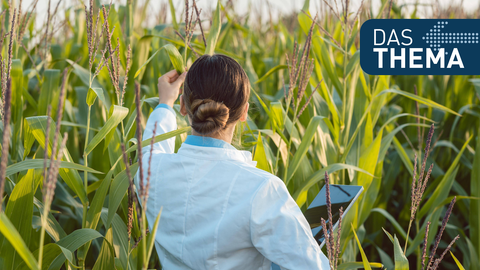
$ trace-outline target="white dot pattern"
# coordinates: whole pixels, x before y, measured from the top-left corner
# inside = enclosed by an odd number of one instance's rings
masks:
[[[437,21],[437,24],[432,27],[422,38],[426,43],[431,46],[435,52],[441,48],[440,44],[479,44],[479,33],[467,32],[442,32],[443,28],[448,25],[448,21]],[[445,53],[448,54],[448,52]]]

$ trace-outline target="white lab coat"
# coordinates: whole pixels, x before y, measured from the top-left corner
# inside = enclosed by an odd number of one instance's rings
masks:
[[[209,269],[224,270],[228,269],[269,270],[273,261],[283,269],[329,269],[329,262],[313,238],[309,225],[298,206],[289,194],[282,180],[274,175],[256,168],[250,152],[238,150],[224,141],[208,138],[209,142],[220,142],[216,148],[183,143],[178,152],[174,153],[175,137],[153,145],[151,176],[146,216],[151,230],[159,211],[163,207],[155,240],[155,244],[163,269],[169,270],[184,269],[193,269],[198,270]],[[151,138],[154,126],[157,121],[157,135],[177,129],[175,110],[162,103],[150,115],[142,139]],[[150,150],[150,146],[142,148],[144,175],[146,180]],[[135,184],[138,191],[139,182],[137,173]],[[198,141],[201,137],[189,135]]]

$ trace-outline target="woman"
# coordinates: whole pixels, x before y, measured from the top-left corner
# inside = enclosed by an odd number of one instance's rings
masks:
[[[328,260],[322,252],[313,237],[309,225],[299,208],[289,194],[282,180],[274,175],[256,168],[250,152],[237,150],[231,145],[235,124],[239,121],[246,121],[249,104],[250,86],[246,73],[236,61],[229,57],[218,55],[204,55],[194,62],[187,74],[177,75],[176,71],[169,71],[158,80],[159,104],[151,114],[147,122],[143,138],[151,138],[156,124],[158,134],[166,133],[177,129],[175,112],[172,107],[180,92],[180,86],[185,80],[184,91],[180,98],[180,113],[188,118],[193,130],[175,155],[175,137],[155,144],[152,151],[146,146],[142,152],[145,162],[152,152],[150,195],[147,202],[147,220],[151,228],[162,206],[163,208],[155,241],[156,247],[163,269],[270,269],[272,262],[285,269],[329,269]],[[144,163],[144,171],[148,170],[148,162]]]

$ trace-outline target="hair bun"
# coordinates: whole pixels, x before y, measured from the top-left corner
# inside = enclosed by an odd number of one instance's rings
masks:
[[[192,120],[192,128],[197,132],[203,135],[214,133],[226,127],[226,125],[229,118],[229,109],[223,102],[219,102],[209,99],[195,99],[191,104],[191,111],[193,115]]]

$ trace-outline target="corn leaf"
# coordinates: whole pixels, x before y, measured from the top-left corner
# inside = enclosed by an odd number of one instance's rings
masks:
[[[458,169],[458,164],[463,153],[466,148],[473,137],[470,137],[465,143],[460,151],[456,157],[443,177],[442,181],[438,184],[433,193],[427,201],[419,211],[417,218],[420,219],[428,213],[432,211],[435,206],[444,201],[450,191]]]
[[[275,72],[279,70],[287,69],[288,66],[286,65],[278,65],[272,68],[259,79],[253,84],[257,84],[264,81],[271,75]]]
[[[337,270],[346,270],[355,269],[364,268],[364,266],[363,262],[348,262],[338,265]],[[370,267],[377,268],[382,268],[383,270],[383,264],[374,262],[373,263],[369,263]]]
[[[47,115],[47,109],[48,105],[52,104],[53,100],[58,100],[59,92],[59,83],[61,75],[60,70],[54,69],[49,69],[44,71],[44,81],[42,87],[40,91],[40,95],[38,105],[39,105],[38,110],[38,115]],[[54,109],[52,105],[52,112],[56,112],[55,107]]]
[[[111,109],[111,115],[110,117],[105,124],[90,142],[85,150],[85,154],[89,154],[107,135],[111,130],[116,128],[121,121],[126,117],[128,113],[128,109],[120,106],[114,105]]]
[[[8,166],[6,172],[6,176],[8,176],[23,171],[31,169],[44,169],[44,159],[28,159]],[[74,169],[80,171],[84,171],[97,174],[104,174],[91,168],[79,164],[66,161],[60,161],[60,168],[69,169]],[[47,159],[47,167],[49,167],[51,161]]]
[[[169,0],[169,4],[172,20],[173,25],[175,30],[178,30],[179,28],[176,17],[175,6],[174,8],[173,1],[171,0]]]
[[[60,168],[59,173],[61,177],[65,182],[75,193],[80,199],[83,204],[86,204],[87,200],[86,194],[85,190],[83,186],[83,182],[80,176],[76,170],[69,169],[65,168]],[[45,148],[45,140],[46,126],[47,116],[36,116],[32,117],[27,117],[25,120],[35,138],[39,143],[42,148]],[[50,128],[49,143],[47,147],[50,156],[51,155],[55,130]],[[65,148],[62,160],[68,162],[73,163],[73,160],[67,148]],[[58,144],[60,144],[62,140],[61,133],[58,137]],[[55,122],[52,120],[50,125],[55,126]]]
[[[288,166],[287,177],[286,182],[287,186],[296,171],[301,161],[304,157],[310,146],[316,132],[317,132],[317,128],[320,122],[325,117],[319,116],[314,116],[310,121],[305,132],[303,136],[300,144],[298,148]]]
[[[58,242],[59,240],[67,235],[60,224],[58,222],[54,217],[51,212],[49,212],[47,218],[47,220],[46,231],[55,242]],[[44,207],[43,203],[36,198],[34,198],[34,203],[42,217],[43,217],[44,211]],[[41,225],[41,218],[38,218],[38,225],[42,226]]]
[[[33,216],[33,202],[34,194],[40,182],[42,174],[42,170],[29,170],[27,174],[18,181],[9,197],[5,212],[11,223],[16,229],[23,240],[28,246],[30,243],[32,228],[31,224]],[[3,268],[8,269],[13,268],[20,263],[19,258],[16,253],[17,252],[9,242],[4,241],[0,251],[1,257],[3,257]]]
[[[147,245],[147,261],[148,261],[152,253],[155,241],[155,238],[159,223],[159,222],[163,208],[162,206],[158,214],[154,223],[152,231],[149,236],[148,238]]]
[[[450,253],[456,264],[459,269],[460,270],[465,270],[465,269],[462,265],[450,250]]]
[[[185,72],[185,67],[182,56],[181,55],[175,46],[171,44],[168,44],[163,47],[166,51],[175,69],[179,75]]]
[[[364,269],[367,270],[371,270],[371,267],[369,262],[362,247],[357,235],[354,229],[353,228],[353,223],[352,225],[352,229],[356,240],[358,245],[359,250],[361,254],[363,265]]]
[[[139,67],[134,76],[134,78],[137,78],[140,74],[144,67],[146,67],[150,61],[154,58],[157,53],[161,51],[164,47],[161,47],[161,48],[157,50],[152,54],[150,58],[149,58]]]
[[[100,233],[95,230],[86,228],[84,229],[79,229],[74,231],[56,243],[58,245],[72,252],[74,252],[88,242],[100,237],[104,237]],[[61,253],[56,256],[52,261],[48,269],[59,269],[65,261],[66,257]]]
[[[257,138],[257,139],[253,160],[257,162],[257,168],[261,169],[268,172],[271,172],[270,167],[269,161],[267,159],[266,153],[264,145],[261,134],[259,132]]]
[[[114,255],[113,248],[111,244],[112,242],[113,244],[113,228],[108,228],[107,232],[103,241],[98,259],[95,264],[92,270],[113,269],[114,269]]]
[[[470,237],[472,244],[475,248],[478,257],[480,258],[480,221],[478,217],[480,216],[480,201],[476,200],[472,200],[470,203],[469,224],[470,228]],[[477,138],[475,155],[473,162],[473,168],[471,174],[471,182],[470,184],[471,196],[480,197],[480,138]]]
[[[5,214],[5,213],[0,212],[0,231],[10,243],[16,251],[26,263],[30,269],[35,270],[39,270],[36,260],[25,243],[21,236],[18,232]]]
[[[205,52],[205,54],[212,55],[214,54],[216,45],[221,29],[221,22],[220,9],[221,11],[220,1],[217,1],[217,5],[216,10],[213,16],[213,23],[210,29],[207,39],[207,46]]]
[[[408,270],[409,268],[409,263],[403,252],[397,237],[394,234],[394,250],[395,266],[395,270]]]
[[[123,269],[132,269],[132,257],[130,257],[130,262],[127,262],[128,254],[129,250],[128,235],[127,227],[125,223],[119,215],[116,213],[111,223],[111,225],[113,236],[113,243],[111,242],[115,248],[116,253],[116,257],[119,258],[121,264]],[[101,213],[102,223],[107,224],[108,213],[108,209],[103,208]]]
[[[380,92],[377,96],[379,96],[388,93],[393,93],[407,97],[422,104],[424,104],[430,107],[438,109],[458,116],[462,116],[461,115],[454,111],[431,100],[422,97],[411,93],[396,89],[388,89]]]
[[[406,237],[406,232],[398,222],[396,218],[395,218],[389,213],[384,209],[379,208],[375,208],[371,210],[371,212],[375,212],[380,214],[384,216],[388,221],[392,223],[393,226],[402,237],[404,240]],[[409,236],[409,242],[411,242],[412,241]]]
[[[127,191],[129,184],[129,180],[127,176],[125,169],[112,180],[109,196],[109,203],[108,218],[106,224],[107,228],[112,221],[117,210],[121,202]],[[130,172],[131,176],[135,175],[137,171],[138,167],[138,163],[130,165]]]

